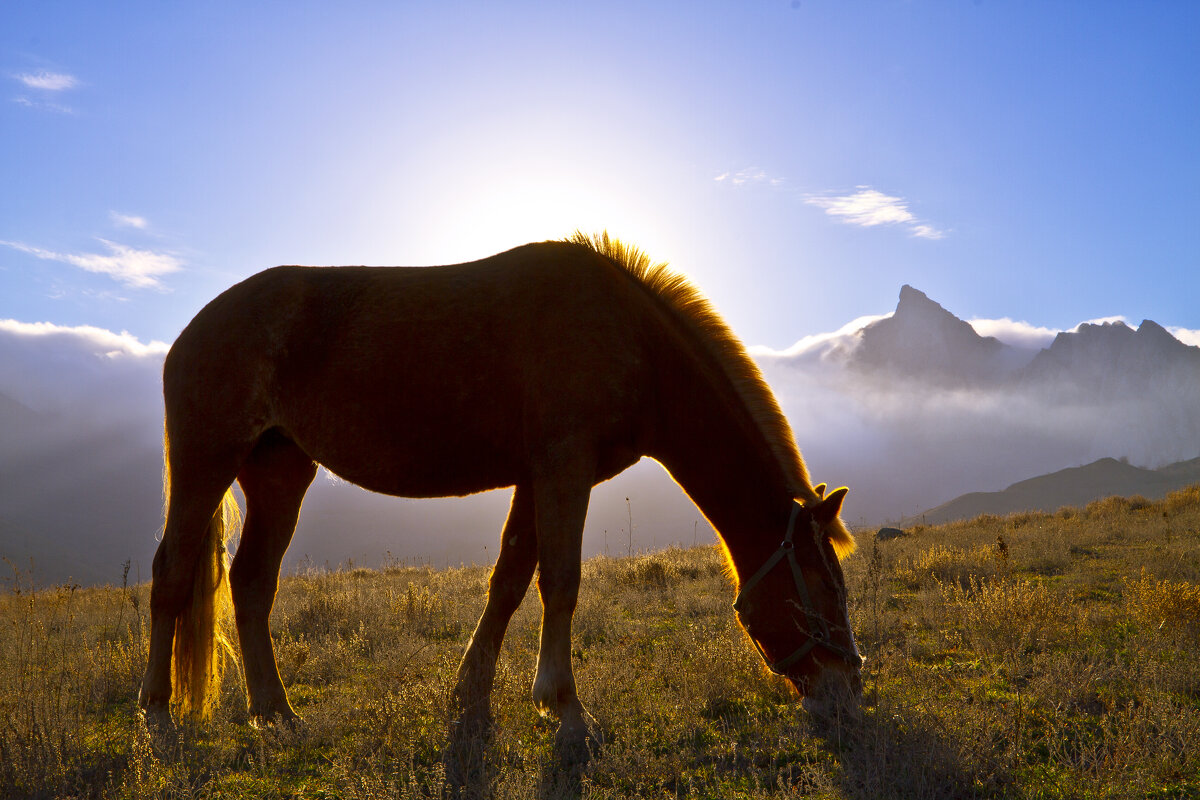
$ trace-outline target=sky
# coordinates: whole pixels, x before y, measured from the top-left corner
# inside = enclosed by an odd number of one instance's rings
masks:
[[[108,3],[5,0],[0,18],[0,319],[104,330],[154,348],[170,342],[205,302],[239,279],[277,263],[426,265],[475,259],[530,241],[606,229],[691,276],[748,344],[777,349],[894,307],[901,284],[914,285],[964,318],[1011,319],[1051,331],[1101,317],[1151,318],[1168,327],[1200,330],[1200,5],[1192,2],[837,2],[830,0],[708,2]]]

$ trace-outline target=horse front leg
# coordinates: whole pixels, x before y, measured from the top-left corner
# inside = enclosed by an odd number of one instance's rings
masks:
[[[451,725],[449,743],[443,759],[448,783],[454,795],[468,787],[485,785],[485,752],[490,741],[491,727],[490,698],[499,653],[509,621],[524,597],[537,562],[536,537],[532,491],[528,485],[516,487],[502,537],[499,556],[490,576],[486,605],[461,662],[454,691],[454,700],[458,716]]]
[[[590,475],[581,471],[573,476],[571,470],[557,470],[535,484],[535,498],[539,570],[538,585],[543,611],[537,670],[532,692],[534,704],[542,714],[554,714],[561,719],[555,742],[560,754],[569,761],[586,761],[595,738],[593,734],[594,724],[579,699],[571,664],[571,621],[577,602],[580,579],[582,538],[591,487]]]
[[[523,600],[537,562],[537,552],[533,494],[530,486],[516,486],[508,517],[503,530],[499,555],[490,577],[486,605],[466,650],[458,670],[454,696],[460,715],[456,724],[460,732],[483,732],[490,722],[490,697],[499,653],[509,621]]]

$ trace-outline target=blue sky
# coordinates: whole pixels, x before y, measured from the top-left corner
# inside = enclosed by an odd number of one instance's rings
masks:
[[[778,348],[894,306],[900,286],[909,282],[962,317],[1007,317],[1054,330],[1113,314],[1196,330],[1200,321],[1200,4],[1189,2],[837,2],[829,0],[656,3],[289,3],[6,2],[0,18],[0,319],[95,327],[168,343],[207,300],[240,278],[278,263],[434,264],[481,257],[524,242],[605,228],[692,276],[748,344]]]

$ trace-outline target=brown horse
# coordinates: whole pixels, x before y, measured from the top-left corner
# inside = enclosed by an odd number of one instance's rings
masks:
[[[318,464],[369,490],[409,497],[450,496],[515,486],[485,607],[459,668],[455,692],[465,728],[486,721],[497,656],[508,624],[537,567],[543,614],[533,699],[540,711],[560,717],[559,743],[578,744],[587,736],[587,715],[578,699],[570,658],[570,627],[580,579],[581,540],[591,488],[648,455],[665,466],[717,530],[740,590],[734,608],[771,670],[787,676],[802,695],[824,695],[832,685],[858,687],[861,663],[848,620],[840,558],[854,546],[838,516],[845,488],[828,495],[811,484],[787,423],[754,363],[708,303],[681,278],[614,239],[576,234],[570,241],[529,244],[477,262],[436,268],[280,267],[257,274],[216,297],[182,332],[166,357],[164,372],[167,508],[164,534],[154,560],[149,661],[139,701],[151,719],[169,725],[173,683],[179,712],[205,715],[222,660],[214,622],[221,612],[233,480],[244,491],[247,516],[228,577],[253,717],[295,719],[277,670],[268,624],[283,556]]]

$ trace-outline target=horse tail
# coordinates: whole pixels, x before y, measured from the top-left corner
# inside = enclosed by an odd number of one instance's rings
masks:
[[[200,554],[194,573],[192,589],[183,609],[176,621],[173,648],[173,697],[181,714],[199,718],[209,718],[220,690],[226,658],[234,657],[230,629],[232,602],[228,574],[227,538],[240,527],[240,511],[231,488],[226,491],[205,531]],[[164,482],[169,487],[169,467]]]

